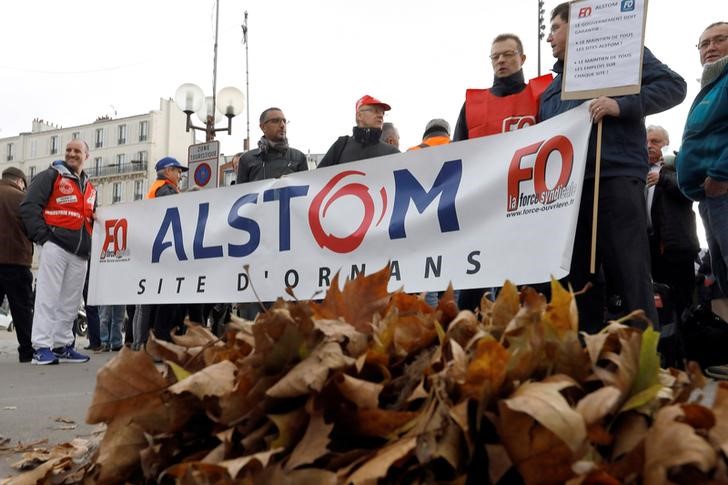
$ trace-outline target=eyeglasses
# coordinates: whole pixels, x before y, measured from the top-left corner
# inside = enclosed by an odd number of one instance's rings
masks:
[[[363,107],[358,110],[361,111],[372,112],[379,113],[383,113],[386,111],[380,107],[369,106],[367,107]]]
[[[506,60],[514,58],[515,56],[519,54],[519,52],[515,50],[508,50],[510,51],[506,51],[498,53],[494,53],[489,56],[492,62],[493,61],[497,61],[501,56]]]
[[[263,123],[266,124],[270,123],[277,124],[284,123],[282,124],[287,124],[290,122],[285,118],[270,118]]]
[[[711,38],[705,39],[700,42],[696,47],[700,50],[704,50],[710,47],[711,44],[719,45],[728,40],[728,35],[718,35]]]

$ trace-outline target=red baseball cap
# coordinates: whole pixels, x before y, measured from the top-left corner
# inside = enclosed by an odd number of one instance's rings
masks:
[[[368,105],[376,105],[381,107],[385,111],[391,110],[391,108],[388,104],[384,103],[377,99],[369,95],[363,95],[356,103],[356,112],[363,106]]]

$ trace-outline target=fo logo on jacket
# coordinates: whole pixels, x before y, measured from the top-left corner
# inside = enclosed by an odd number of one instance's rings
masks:
[[[120,219],[110,219],[105,221],[104,229],[105,237],[100,256],[100,262],[127,261],[130,259],[127,244],[127,236],[128,224],[126,218]]]

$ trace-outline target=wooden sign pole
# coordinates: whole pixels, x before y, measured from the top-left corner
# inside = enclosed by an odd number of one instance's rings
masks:
[[[595,170],[593,210],[592,223],[592,239],[591,248],[590,273],[595,274],[596,272],[596,253],[597,235],[598,213],[599,197],[600,175],[601,156],[602,130],[603,122],[601,119],[597,125],[596,153],[595,160]]]

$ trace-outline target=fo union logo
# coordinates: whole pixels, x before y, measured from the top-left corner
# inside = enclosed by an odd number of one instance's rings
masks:
[[[127,234],[128,224],[126,219],[111,219],[105,221],[104,233],[105,237],[100,256],[100,261],[125,261],[129,260],[129,253],[127,247]]]
[[[571,178],[574,158],[574,149],[569,139],[560,134],[549,139],[538,142],[516,150],[509,166],[507,186],[507,212],[514,212],[523,206],[548,205],[559,199],[569,196],[572,190],[566,190]],[[547,170],[550,164],[558,163],[558,157],[551,157],[557,151],[561,158],[557,181],[552,187],[548,187],[547,176]],[[535,154],[535,158],[531,166],[524,166],[525,159],[532,159]]]

